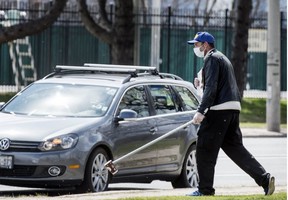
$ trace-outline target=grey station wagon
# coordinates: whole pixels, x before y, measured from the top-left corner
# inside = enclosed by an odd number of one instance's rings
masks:
[[[54,72],[28,86],[0,107],[0,184],[17,186],[53,188],[60,187],[74,187],[80,191],[100,192],[108,188],[109,183],[129,182],[140,183],[149,183],[154,180],[161,180],[170,181],[175,188],[190,187],[197,187],[198,178],[195,156],[195,150],[197,125],[190,125],[131,156],[117,163],[118,173],[113,176],[105,166],[108,160],[114,160],[140,147],[185,123],[192,120],[200,100],[192,84],[174,75],[166,73],[158,73],[155,67],[89,64],[83,66],[56,66]]]

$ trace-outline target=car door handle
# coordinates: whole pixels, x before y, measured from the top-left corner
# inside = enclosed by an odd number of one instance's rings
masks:
[[[151,127],[149,131],[153,134],[158,131],[158,128],[156,127]]]

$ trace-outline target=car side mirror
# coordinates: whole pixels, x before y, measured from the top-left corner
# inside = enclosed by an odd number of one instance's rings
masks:
[[[123,109],[119,112],[121,113],[115,118],[115,122],[123,121],[124,120],[129,120],[137,118],[137,114],[138,116],[137,112],[133,111],[135,110],[127,109]]]

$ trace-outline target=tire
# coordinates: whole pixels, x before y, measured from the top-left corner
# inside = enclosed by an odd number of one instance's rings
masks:
[[[193,187],[193,188],[198,186],[199,178],[196,161],[196,146],[194,145],[192,145],[188,150],[185,157],[182,168],[182,170],[180,175],[176,180],[172,181],[172,186],[175,188],[189,188]]]
[[[96,148],[90,156],[86,166],[84,180],[83,184],[79,187],[78,186],[78,191],[89,192],[101,192],[107,190],[110,181],[112,176],[110,172],[104,167],[104,165],[109,159],[109,157],[106,151],[102,148]]]

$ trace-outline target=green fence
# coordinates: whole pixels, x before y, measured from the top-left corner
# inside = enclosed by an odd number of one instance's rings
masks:
[[[110,63],[110,49],[108,45],[100,41],[89,33],[83,26],[80,21],[74,22],[65,21],[56,24],[39,34],[29,37],[32,46],[32,50],[39,79],[51,72],[56,65],[82,65],[87,62],[92,63]],[[217,49],[223,52],[229,57],[231,56],[231,45],[233,30],[230,26],[223,27],[219,26],[199,27],[174,25],[170,27],[161,22],[161,31],[160,54],[161,60],[160,71],[173,73],[178,75],[186,80],[193,81],[196,74],[203,64],[201,59],[194,57],[193,48],[187,44],[187,41],[193,38],[196,33],[204,28],[215,36]],[[266,78],[267,56],[267,52],[249,52],[247,74],[247,88],[251,89],[266,90]],[[12,70],[12,65],[9,53],[9,47],[7,43],[0,45],[0,85],[14,85],[14,76]],[[140,34],[139,44],[140,52],[139,65],[150,65],[151,39],[151,25],[136,24],[139,26]],[[286,92],[287,88],[287,27],[282,26],[281,41],[281,90]],[[218,19],[223,21],[223,17]]]

